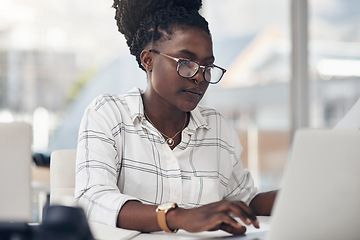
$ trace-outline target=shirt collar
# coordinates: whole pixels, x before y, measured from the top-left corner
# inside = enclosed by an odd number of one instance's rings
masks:
[[[198,105],[192,112],[191,110],[191,115],[190,120],[188,126],[185,130],[186,132],[190,134],[196,131],[197,128],[201,128],[210,129],[210,128],[208,125],[207,120],[202,114]]]
[[[135,87],[135,88],[132,89],[124,95],[124,99],[128,107],[131,118],[134,123],[137,118],[139,118],[140,122],[144,117],[144,108],[141,95],[144,92],[140,89]]]
[[[137,88],[132,88],[128,93],[124,95],[124,99],[129,109],[130,115],[133,122],[138,118],[140,122],[145,119],[144,112],[144,108],[142,99],[141,95],[143,92],[141,89]],[[193,132],[195,132],[197,128],[204,128],[209,129],[210,127],[208,125],[207,120],[202,114],[199,108],[199,106],[197,106],[194,110],[190,112],[191,114],[188,126],[188,127],[184,130],[190,134]]]

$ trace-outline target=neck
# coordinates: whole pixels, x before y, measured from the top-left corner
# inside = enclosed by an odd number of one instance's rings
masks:
[[[156,101],[152,100],[155,99],[146,91],[142,96],[143,103],[144,107],[144,110],[149,118],[155,123],[157,127],[162,128],[172,128],[177,125],[183,125],[184,120],[186,113],[178,108],[170,104],[163,99],[159,99]]]
[[[145,94],[142,96],[143,102],[145,115],[154,127],[164,135],[171,137],[175,135],[179,131],[183,129],[187,124],[188,119],[187,117],[187,113],[180,110],[176,108],[171,108],[164,106],[159,106],[154,104],[153,105],[151,101],[147,101]]]

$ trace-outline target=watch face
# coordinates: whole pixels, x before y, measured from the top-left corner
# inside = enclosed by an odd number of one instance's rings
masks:
[[[164,210],[171,208],[175,206],[175,203],[171,202],[166,202],[161,204],[157,207],[159,208],[157,209]]]

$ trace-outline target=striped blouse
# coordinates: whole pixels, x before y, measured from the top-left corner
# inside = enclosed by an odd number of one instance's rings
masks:
[[[95,221],[114,226],[116,225],[118,213],[126,201],[135,199],[147,204],[158,204],[169,201],[178,203],[179,207],[192,208],[224,199],[239,200],[249,203],[257,192],[250,173],[243,168],[240,156],[242,149],[236,133],[220,113],[213,109],[200,106],[191,111],[189,122],[181,134],[181,141],[172,151],[158,130],[145,118],[140,90],[136,88],[123,95],[103,95],[96,98],[86,109],[80,126],[77,152],[75,197],[77,203],[83,207],[89,219]]]

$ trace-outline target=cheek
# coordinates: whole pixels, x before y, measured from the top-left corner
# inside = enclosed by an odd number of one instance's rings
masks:
[[[156,93],[168,101],[172,102],[174,100],[171,100],[175,94],[175,93],[177,89],[176,80],[172,71],[171,70],[162,68],[161,71],[159,68],[157,71],[153,71],[152,74],[151,79],[151,83],[152,87]]]
[[[162,72],[157,72],[152,75],[152,85],[153,85],[155,89],[161,89],[168,88],[168,86],[171,86],[171,75],[170,75],[165,71],[160,71]]]
[[[176,68],[177,67],[165,64],[164,65],[160,67],[156,66],[156,68],[154,65],[154,68],[152,72],[152,78],[153,86],[157,88],[165,88],[166,90],[171,91],[171,89],[176,89],[177,85],[183,80],[177,73]]]

